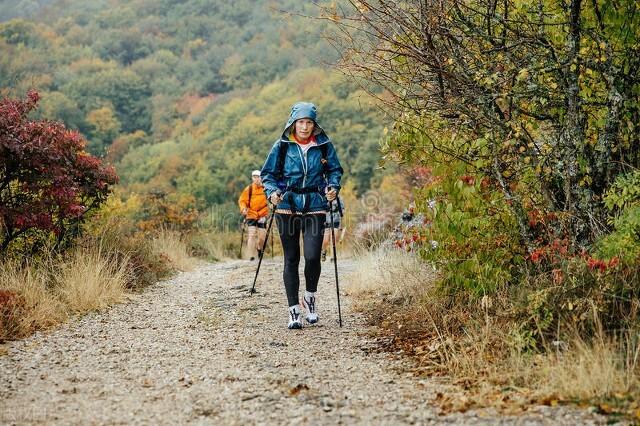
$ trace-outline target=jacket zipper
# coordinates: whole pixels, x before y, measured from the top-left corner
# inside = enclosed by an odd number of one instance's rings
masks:
[[[300,157],[301,157],[304,175],[303,176],[303,188],[307,187],[306,186],[307,168],[308,170],[307,158],[307,154],[308,150],[305,152],[303,152],[301,147],[296,142],[296,146],[298,147]],[[306,194],[302,194],[303,201],[302,199],[303,210],[306,203]]]

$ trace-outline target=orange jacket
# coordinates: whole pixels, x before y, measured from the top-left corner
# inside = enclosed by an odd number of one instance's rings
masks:
[[[266,195],[265,195],[263,186],[259,186],[252,183],[243,190],[238,201],[241,213],[245,208],[249,208],[246,217],[248,219],[259,219],[268,215],[268,208]],[[249,188],[253,186],[251,193],[251,199],[249,202]]]

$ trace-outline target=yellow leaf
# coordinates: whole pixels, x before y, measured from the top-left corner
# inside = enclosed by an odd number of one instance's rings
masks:
[[[520,81],[528,79],[530,75],[528,69],[526,68],[524,68],[520,70],[517,76],[517,81]]]

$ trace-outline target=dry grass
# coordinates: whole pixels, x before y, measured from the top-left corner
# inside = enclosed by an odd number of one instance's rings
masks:
[[[234,231],[200,231],[190,237],[190,245],[193,249],[198,257],[207,259],[213,261],[219,261],[237,258],[239,252],[239,248],[241,233]]]
[[[83,312],[103,309],[122,300],[124,296],[129,273],[127,259],[122,259],[118,261],[116,257],[103,254],[99,249],[95,250],[77,249],[69,259],[61,263],[59,272],[55,277],[57,284],[55,290],[69,310],[73,312]]]
[[[152,241],[153,251],[158,254],[167,258],[173,267],[181,271],[189,271],[194,269],[199,264],[198,260],[190,255],[187,244],[179,233],[166,230],[161,230]]]
[[[45,257],[37,263],[22,265],[15,261],[10,260],[0,263],[0,341],[15,338],[24,337],[37,330],[49,328],[64,321],[72,314],[102,309],[114,303],[122,301],[126,294],[125,286],[129,278],[129,264],[126,258],[118,257],[103,253],[98,249],[83,249],[79,248],[67,254],[66,258],[62,260],[51,257]]]
[[[418,298],[422,297],[433,284],[435,275],[432,269],[415,257],[399,250],[383,246],[374,251],[365,251],[361,252],[356,266],[356,270],[347,277],[349,284],[348,291],[353,294],[361,296],[384,296],[394,300],[403,299],[407,304]]]
[[[0,320],[0,340],[17,337],[23,337],[36,330],[47,328],[65,320],[67,316],[66,308],[57,295],[50,289],[47,269],[30,266],[21,266],[15,261],[7,261],[0,264],[0,289],[13,296],[14,301],[6,300]]]
[[[241,233],[238,231],[220,231],[216,230],[202,231],[202,230],[193,234],[189,238],[189,244],[195,255],[200,258],[204,258],[210,261],[220,261],[224,260],[237,259],[240,252],[240,247]],[[265,257],[279,256],[283,253],[276,225],[274,221],[266,248]],[[248,236],[246,230],[243,236],[242,256],[247,259],[247,240]]]
[[[457,404],[445,399],[449,406],[467,410],[471,405],[480,406],[492,405],[506,409],[511,408],[506,400],[519,407],[532,403],[547,403],[551,400],[580,400],[598,404],[612,397],[632,400],[640,395],[640,334],[629,333],[622,337],[606,337],[603,332],[587,340],[581,339],[577,332],[563,334],[566,343],[557,342],[539,353],[522,352],[512,349],[512,330],[518,329],[518,324],[504,312],[509,305],[508,293],[498,294],[478,300],[456,301],[438,294],[434,285],[435,274],[412,254],[393,249],[381,248],[373,252],[363,253],[356,270],[349,278],[349,291],[363,300],[359,307],[367,312],[372,323],[380,327],[385,349],[395,352],[401,350],[416,361],[414,374],[447,375],[455,382],[463,385],[467,396],[458,398],[465,404]]]
[[[535,378],[540,388],[547,393],[554,393],[575,399],[590,400],[608,398],[640,391],[640,347],[637,340],[628,335],[619,339],[597,336],[589,343],[576,336],[567,349],[563,352],[547,354],[540,363],[539,373]]]

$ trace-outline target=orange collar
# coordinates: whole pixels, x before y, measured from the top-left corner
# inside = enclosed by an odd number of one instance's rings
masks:
[[[293,134],[292,134],[296,142],[301,145],[306,145],[309,143],[315,142],[315,135],[311,135],[306,141],[302,141],[297,138],[297,135]]]

